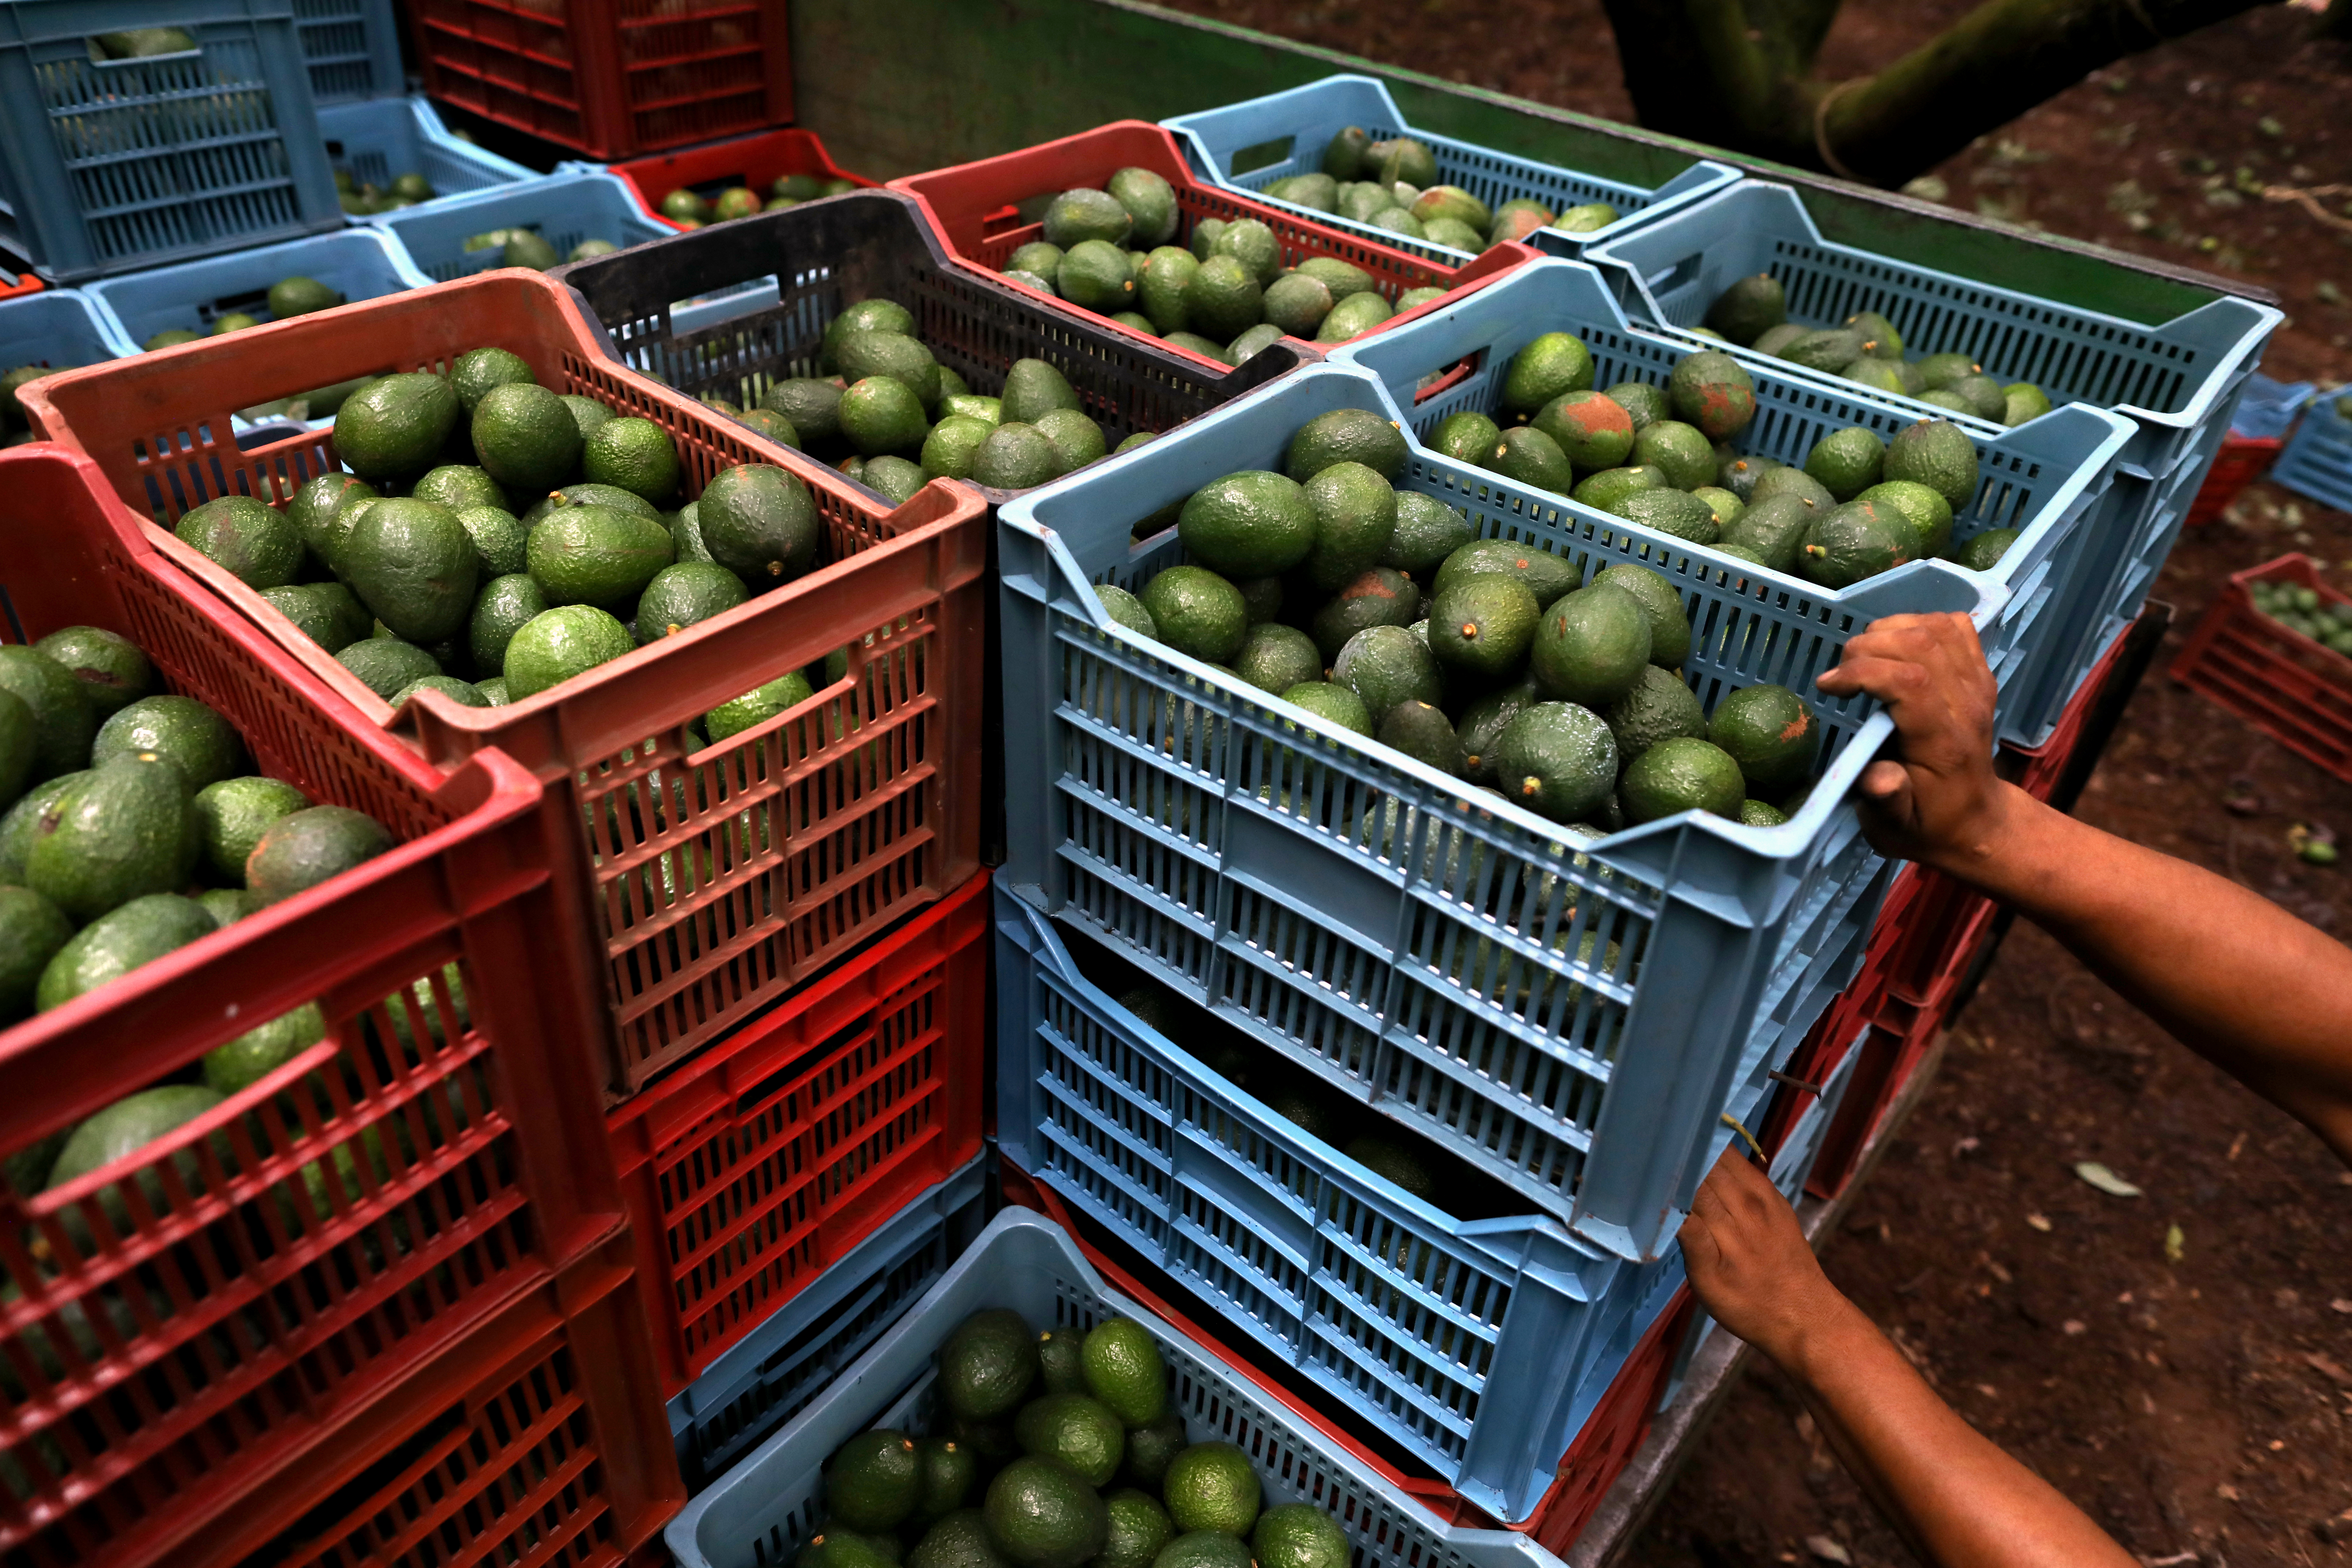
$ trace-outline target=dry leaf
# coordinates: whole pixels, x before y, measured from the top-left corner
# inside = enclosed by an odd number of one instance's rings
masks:
[[[2074,1173],[2082,1181],[2112,1196],[2129,1198],[2142,1196],[2142,1189],[2117,1175],[2105,1164],[2095,1162],[2080,1162],[2074,1166]]]

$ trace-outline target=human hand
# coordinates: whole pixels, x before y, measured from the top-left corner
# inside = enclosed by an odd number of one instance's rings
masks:
[[[1891,749],[1864,770],[1855,789],[1864,833],[1882,853],[1960,874],[1990,854],[2016,794],[1995,776],[1992,764],[1996,685],[1968,616],[1952,614],[1895,616],[1878,620],[1844,647],[1841,664],[1817,677],[1818,688],[1834,697],[1864,692],[1885,702],[1897,731]]]
[[[1787,1369],[1807,1332],[1831,1322],[1848,1304],[1822,1271],[1789,1203],[1762,1171],[1749,1163],[1737,1143],[1727,1151],[1700,1187],[1680,1234],[1690,1286],[1703,1307],[1735,1335],[1760,1349]]]

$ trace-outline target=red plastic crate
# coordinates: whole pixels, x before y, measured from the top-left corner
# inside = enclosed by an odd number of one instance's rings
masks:
[[[2222,512],[2248,485],[2266,472],[2284,444],[2283,438],[2245,437],[2232,432],[2226,435],[2184,521],[2188,527],[2210,523]]]
[[[613,163],[609,170],[628,186],[648,216],[667,223],[657,205],[664,195],[676,189],[745,186],[764,196],[775,180],[793,174],[846,180],[862,188],[877,188],[878,183],[839,168],[814,132],[796,128],[784,128],[716,144]]]
[[[602,357],[575,295],[534,272],[509,268],[44,379],[23,394],[36,426],[91,454],[112,484],[108,517],[131,551],[162,555],[247,616],[342,699],[337,713],[363,731],[394,724],[424,759],[448,769],[487,746],[500,748],[549,785],[546,810],[580,851],[562,873],[581,892],[563,929],[601,959],[611,1011],[612,1057],[602,1076],[625,1093],[776,1000],[899,917],[947,894],[977,871],[987,515],[978,492],[942,479],[896,510],[836,472]],[[244,452],[230,440],[230,410],[368,372],[438,366],[484,343],[512,349],[551,390],[584,393],[666,426],[677,440],[690,493],[725,466],[772,462],[803,477],[818,504],[828,564],[716,618],[507,708],[468,709],[428,692],[397,714],[257,595],[156,525],[224,489],[275,499],[336,465],[331,430],[309,431]],[[688,755],[688,722],[719,704],[847,645],[846,676],[777,719]],[[845,736],[820,717],[845,701],[858,718]],[[745,811],[763,816],[761,835],[742,831]]]
[[[602,1568],[635,1562],[685,1501],[630,1274],[631,1238],[622,1232],[551,1281],[528,1291],[273,1480],[217,1528],[180,1546],[171,1559],[177,1568],[228,1568],[258,1561],[290,1568],[355,1568],[355,1564],[521,1563]]]
[[[666,1396],[674,1395],[915,1197],[967,1164],[982,1150],[989,916],[985,873],[623,1105],[607,1120],[614,1156],[640,1247],[640,1281]]]
[[[1174,243],[1183,243],[1200,219],[1256,218],[1275,231],[1285,268],[1311,256],[1331,256],[1364,269],[1391,302],[1406,290],[1426,287],[1445,289],[1449,297],[1391,319],[1373,331],[1438,309],[1538,255],[1517,242],[1501,245],[1454,269],[1200,182],[1171,133],[1146,121],[1126,121],[996,157],[891,181],[888,186],[920,201],[926,216],[961,265],[999,274],[1015,248],[1042,236],[1042,223],[1023,218],[1020,204],[1076,187],[1101,187],[1118,168],[1137,165],[1162,175],[1175,190],[1180,218]],[[1038,289],[1025,290],[1065,312],[1080,310]],[[1134,333],[1158,346],[1182,353],[1150,334]],[[1108,318],[1080,311],[1125,331]]]
[[[379,736],[351,732],[326,716],[334,698],[266,637],[158,561],[135,558],[98,519],[103,481],[86,457],[36,444],[0,454],[0,584],[10,641],[82,623],[113,628],[142,647],[170,688],[212,704],[239,731],[261,770],[381,818],[404,843],[357,868],[0,1034],[0,1152],[26,1151],[136,1089],[186,1075],[205,1052],[262,1021],[316,1000],[330,1025],[323,1042],[197,1120],[73,1184],[29,1196],[0,1192],[0,1264],[16,1292],[0,1306],[0,1351],[16,1384],[0,1437],[10,1482],[0,1545],[11,1564],[163,1562],[257,1478],[310,1450],[323,1432],[614,1227],[623,1213],[577,1042],[598,1016],[590,973],[542,934],[561,918],[539,783],[495,751],[446,780]],[[302,1168],[358,1140],[346,1183],[307,1184]]]
[[[1685,1285],[1643,1337],[1560,1462],[1559,1479],[1547,1494],[1540,1511],[1521,1530],[1548,1551],[1563,1557],[1582,1533],[1601,1501],[1646,1438],[1675,1374],[1680,1351],[1697,1312],[1696,1300]]]
[[[2315,590],[2326,605],[2345,604],[2347,596],[2326,584],[2314,561],[2299,552],[2232,574],[2169,668],[2173,679],[2192,688],[2337,778],[2352,783],[2352,660],[2260,614],[2252,603],[2249,584],[2283,582]]]
[[[28,269],[20,273],[10,271],[0,266],[0,300],[37,292],[45,288],[42,280]]]
[[[788,124],[794,118],[787,0],[411,0],[412,38],[428,94],[604,162]]]

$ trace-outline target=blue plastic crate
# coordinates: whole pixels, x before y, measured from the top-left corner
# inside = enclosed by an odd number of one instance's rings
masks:
[[[298,32],[316,105],[399,96],[404,87],[396,21],[391,0],[294,0]]]
[[[0,7],[0,196],[8,215],[0,239],[30,257],[44,279],[75,282],[341,227],[343,221],[316,121],[289,0],[13,0]],[[120,61],[91,61],[88,38],[95,33],[166,26],[186,29],[198,46],[188,52]]]
[[[469,193],[507,186],[539,177],[533,171],[451,135],[427,100],[420,96],[376,99],[320,108],[319,126],[333,167],[357,183],[384,188],[402,174],[422,174],[436,193],[433,201],[418,205],[428,208]]]
[[[413,208],[373,216],[366,221],[393,236],[415,268],[433,281],[445,281],[501,266],[499,249],[465,250],[465,241],[472,236],[499,228],[527,228],[545,237],[561,260],[583,240],[603,239],[623,248],[679,232],[644,213],[625,183],[609,174],[576,168]]]
[[[1282,92],[1161,121],[1183,144],[1195,169],[1216,184],[1452,267],[1464,263],[1472,254],[1265,196],[1265,187],[1278,180],[1319,170],[1324,151],[1334,135],[1348,126],[1362,127],[1375,141],[1406,134],[1425,142],[1434,153],[1441,183],[1461,186],[1492,207],[1518,197],[1538,200],[1556,213],[1594,202],[1610,202],[1622,215],[1614,224],[1585,234],[1541,231],[1566,253],[1626,233],[1658,216],[1738,182],[1738,170],[1702,159],[1661,186],[1647,189],[1515,156],[1407,126],[1384,82],[1361,75],[1339,75]],[[1247,153],[1253,166],[1236,174],[1237,155]]]
[[[86,290],[104,314],[108,334],[117,356],[142,353],[141,345],[155,333],[173,327],[205,332],[217,316],[240,310],[268,320],[266,295],[270,286],[290,276],[308,276],[341,292],[348,303],[427,285],[384,234],[368,227],[354,227],[306,239],[183,264],[91,284]]]
[[[690,1496],[700,1492],[803,1410],[936,1283],[977,1236],[986,1219],[986,1154],[912,1201],[669,1401],[667,1409],[680,1468]]]
[[[1191,1440],[1231,1442],[1248,1454],[1263,1485],[1266,1505],[1307,1501],[1330,1513],[1350,1540],[1356,1568],[1559,1568],[1559,1560],[1520,1534],[1446,1526],[1323,1428],[1262,1391],[1251,1378],[1105,1283],[1059,1227],[1026,1209],[1008,1208],[910,1312],[788,1426],[687,1507],[667,1530],[667,1543],[680,1568],[772,1568],[790,1562],[823,1518],[823,1466],[838,1446],[857,1432],[878,1426],[919,1430],[929,1424],[935,1405],[934,1353],[963,1319],[984,1308],[1011,1308],[1040,1329],[1083,1330],[1116,1315],[1129,1318],[1150,1333],[1169,1368],[1171,1408],[1182,1416]]]
[[[1587,1385],[1607,1386],[1641,1336],[1619,1334],[1662,1264],[1633,1265],[1578,1238],[1549,1214],[1473,1216],[1416,1198],[1235,1085],[1087,980],[1071,952],[1103,950],[1000,888],[997,893],[997,1124],[1005,1156],[1220,1310],[1229,1324],[1388,1436],[1484,1510],[1509,1521],[1530,1516],[1591,1409],[1574,1403]],[[1752,1121],[1771,1087],[1767,1078],[1806,1031],[1800,1026],[1747,1071],[1733,1112]],[[1825,1002],[1858,964],[1864,935],[1851,933],[1843,963],[1827,965],[1816,1000]]]
[[[2352,385],[2319,393],[2306,404],[2300,422],[2275,461],[2268,477],[2274,482],[2326,506],[2352,511],[2352,417],[2337,407],[2338,401],[2352,395]]]
[[[1105,581],[1133,588],[1183,554],[1173,530],[1132,542],[1131,525],[1226,472],[1276,467],[1294,430],[1335,407],[1390,412],[1379,381],[1349,367],[1316,366],[1005,507],[999,516],[1008,880],[1037,907],[1101,933],[1154,973],[1360,1100],[1371,1102],[1613,1252],[1652,1257],[1677,1226],[1738,1082],[1812,1000],[1812,979],[1872,917],[1885,865],[1863,838],[1844,793],[1892,730],[1874,702],[1812,698],[1825,731],[1821,781],[1791,823],[1762,829],[1696,812],[1622,831],[1585,850],[1570,832],[1360,736],[1328,732],[1313,715],[1112,623],[1092,591]],[[1834,602],[1638,526],[1516,491],[1497,477],[1416,449],[1397,482],[1461,509],[1482,535],[1524,541],[1577,562],[1585,576],[1622,561],[1656,569],[1685,595],[1696,636],[1684,672],[1706,708],[1733,689],[1765,680],[1807,691],[1850,637],[1884,614],[1959,610],[1988,625],[2007,597],[1999,584],[1937,561],[1859,584]],[[1589,934],[1607,956],[1598,964],[1570,957]]]
[[[1986,576],[2007,591],[2006,602],[1982,632],[1988,658],[2001,686],[2001,738],[2038,745],[2064,708],[2047,692],[2089,669],[2101,612],[2084,603],[2136,541],[2135,524],[2112,504],[2120,458],[2134,431],[2126,420],[2085,406],[2071,405],[2020,429],[1973,428],[1981,475],[1976,495],[1953,519],[1956,543],[1993,527],[2019,528],[2022,535]],[[1333,362],[1359,365],[1381,378],[1392,413],[1419,444],[1449,415],[1467,408],[1493,414],[1507,363],[1519,349],[1546,331],[1569,331],[1582,338],[1595,357],[1594,386],[1631,380],[1663,384],[1691,346],[1685,341],[1627,321],[1599,272],[1586,264],[1552,259],[1529,265],[1442,311],[1332,351]],[[1851,384],[1822,381],[1766,359],[1749,363],[1759,409],[1753,422],[1732,439],[1738,448],[1799,466],[1820,437],[1843,426],[1862,425],[1885,439],[1921,416]],[[1881,594],[1875,582],[1843,590],[1824,590],[1800,578],[1744,566],[1705,547],[1686,546],[1706,561],[1754,573],[1808,601],[1843,607],[1856,593]],[[1495,477],[1517,508],[1559,509],[1591,523],[1622,524],[1608,514]],[[1934,568],[1916,562],[1887,574],[1896,580]]]
[[[109,334],[103,312],[84,293],[69,289],[49,289],[0,300],[0,371],[33,364],[53,369],[74,368],[100,363],[119,356]]]

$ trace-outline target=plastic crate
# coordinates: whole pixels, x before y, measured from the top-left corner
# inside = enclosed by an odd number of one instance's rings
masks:
[[[1323,365],[1204,416],[1165,438],[1011,503],[1000,515],[1008,851],[1003,879],[1041,908],[1109,936],[1179,990],[1463,1158],[1610,1249],[1639,1258],[1664,1244],[1715,1151],[1729,1091],[1790,1027],[1809,1024],[1851,934],[1866,929],[1883,878],[1843,794],[1892,730],[1874,702],[1813,699],[1825,735],[1820,783],[1792,823],[1760,830],[1697,813],[1642,826],[1583,847],[1577,836],[1359,736],[1332,734],[1308,714],[1112,623],[1092,593],[1105,580],[1133,587],[1181,554],[1173,531],[1133,542],[1131,523],[1235,468],[1275,468],[1293,430],[1335,407],[1387,410],[1380,384],[1359,371]],[[1697,637],[1685,670],[1703,701],[1763,679],[1807,691],[1850,637],[1884,614],[1950,609],[1989,623],[2006,598],[1999,584],[1938,562],[1856,585],[1835,606],[1617,519],[1586,520],[1561,500],[1532,505],[1495,476],[1415,450],[1398,482],[1463,510],[1481,534],[1528,541],[1597,569],[1625,560],[1658,569],[1685,595]],[[1623,950],[1605,970],[1567,957],[1590,932]],[[1544,993],[1526,1002],[1495,998],[1523,965]]]
[[[445,363],[465,350],[496,343],[522,356],[541,383],[665,425],[677,443],[689,492],[725,466],[772,462],[808,482],[824,529],[824,566],[793,584],[532,699],[494,710],[464,709],[429,693],[396,716],[428,759],[446,768],[495,745],[541,778],[583,853],[566,926],[602,949],[617,1053],[604,1077],[630,1092],[913,910],[944,896],[977,870],[986,518],[978,493],[940,480],[897,510],[838,474],[601,359],[574,295],[534,272],[509,269],[115,363],[120,378],[78,372],[36,384],[26,395],[38,427],[92,454],[121,502],[112,519],[241,611],[339,695],[364,726],[395,722],[386,705],[257,596],[154,525],[225,489],[282,496],[334,464],[331,430],[309,431],[246,450],[233,450],[227,408],[363,374]],[[847,645],[851,672],[797,709],[688,758],[688,722],[719,703]],[[748,855],[730,828],[742,812],[791,813]],[[824,739],[818,714],[846,700],[863,717],[852,737]],[[660,805],[656,776],[690,781],[698,807],[676,814]],[[641,901],[654,863],[666,865],[664,908]]]
[[[2352,510],[2352,416],[2337,405],[2352,393],[2351,385],[2319,394],[2305,405],[2302,418],[2272,470],[2271,480],[2303,496],[2338,510]]]
[[[415,0],[410,14],[425,90],[436,98],[604,162],[763,130],[794,121],[788,9],[785,0],[698,0],[681,5],[660,0],[552,0],[527,9],[495,0]]]
[[[2063,692],[2045,715],[2037,703],[2053,700],[2048,689],[2086,668],[2099,647],[2084,648],[2092,629],[2066,621],[2088,578],[2106,578],[2132,531],[2115,496],[2118,463],[2132,429],[2117,416],[2075,405],[2013,431],[1974,432],[1980,476],[1974,500],[1954,511],[1956,542],[1994,527],[2017,528],[2022,535],[1984,577],[2005,590],[2006,601],[1980,635],[2001,690],[2000,730],[2005,738],[2039,741],[2063,707]],[[1449,310],[1333,351],[1333,363],[1359,366],[1381,379],[1390,411],[1419,447],[1446,416],[1465,409],[1493,413],[1510,357],[1547,331],[1566,330],[1581,337],[1593,354],[1596,387],[1631,379],[1662,385],[1690,348],[1683,341],[1627,322],[1595,268],[1581,263],[1549,259],[1528,266]],[[1915,422],[1912,415],[1855,386],[1836,387],[1759,364],[1752,369],[1758,415],[1733,440],[1742,449],[1801,466],[1814,443],[1831,430],[1858,424],[1885,438]],[[1749,574],[1832,614],[1908,576],[1945,570],[1941,563],[1914,563],[1853,588],[1831,590],[1686,544],[1692,559]],[[1624,527],[1623,521],[1550,493],[1486,476],[1513,511],[1554,512],[1582,526]]]
[[[709,197],[733,185],[748,187],[766,198],[774,181],[788,174],[804,174],[824,180],[845,180],[859,187],[873,188],[879,183],[840,168],[814,131],[789,127],[683,151],[614,163],[609,172],[627,185],[646,215],[659,218],[659,201],[671,191],[686,187]]]
[[[316,124],[291,0],[15,0],[0,8],[0,191],[14,225],[0,233],[52,281],[73,282],[341,227],[342,216]],[[87,39],[98,32],[164,26],[183,27],[197,41],[191,51],[134,59],[92,62]]]
[[[1518,1534],[1444,1525],[1360,1458],[1325,1423],[1259,1386],[1243,1372],[1160,1314],[1107,1282],[1061,1228],[1028,1210],[1008,1209],[998,1215],[948,1275],[818,1400],[681,1513],[666,1533],[680,1568],[743,1568],[788,1561],[823,1515],[821,1467],[842,1440],[871,1426],[920,1427],[931,1415],[935,1380],[932,1354],[964,1317],[984,1307],[1012,1308],[1039,1327],[1084,1328],[1113,1316],[1129,1317],[1152,1335],[1169,1366],[1171,1406],[1183,1416],[1191,1438],[1231,1442],[1249,1455],[1265,1488],[1266,1504],[1308,1501],[1334,1515],[1364,1568],[1394,1568],[1435,1562],[1472,1568],[1547,1568],[1557,1560]]]
[[[1461,266],[1472,253],[1404,236],[1265,195],[1266,186],[1286,177],[1319,171],[1326,145],[1343,127],[1360,127],[1375,140],[1411,135],[1425,143],[1435,156],[1440,182],[1463,187],[1492,208],[1519,197],[1538,200],[1556,213],[1597,201],[1612,204],[1622,216],[1604,228],[1573,235],[1551,228],[1542,232],[1564,255],[1613,238],[1649,219],[1739,181],[1739,170],[1702,159],[1662,185],[1647,188],[1543,163],[1410,127],[1382,81],[1364,75],[1337,75],[1297,88],[1160,121],[1184,143],[1194,169],[1220,185],[1448,266]]]
[[[354,302],[402,292],[430,282],[381,231],[364,226],[94,282],[86,290],[103,313],[112,353],[118,357],[140,356],[145,341],[168,328],[208,332],[215,319],[229,312],[244,312],[268,321],[267,290],[291,275],[311,277]],[[325,384],[308,379],[298,392]]]
[[[2189,527],[2209,524],[2227,510],[2243,490],[2269,468],[2285,443],[2281,438],[2244,437],[2233,430],[2225,437],[2184,521]]]
[[[570,170],[417,207],[373,216],[366,220],[393,237],[415,269],[430,281],[443,282],[499,268],[501,248],[465,249],[467,238],[488,230],[521,227],[539,233],[562,258],[584,240],[602,239],[625,248],[676,234],[674,226],[642,213],[626,185],[601,172]]]
[[[1275,232],[1286,268],[1309,256],[1332,256],[1365,270],[1391,302],[1408,290],[1432,286],[1449,290],[1446,298],[1391,320],[1409,320],[1458,301],[1463,294],[1536,257],[1532,248],[1512,242],[1460,266],[1437,262],[1325,223],[1300,218],[1293,209],[1228,191],[1194,175],[1171,132],[1144,121],[1128,121],[989,159],[892,181],[889,187],[918,198],[927,219],[960,264],[993,274],[1001,272],[1015,248],[1042,236],[1042,223],[1024,218],[1021,205],[1077,186],[1100,186],[1122,166],[1141,166],[1167,179],[1177,195],[1178,227],[1171,243],[1184,244],[1202,218],[1261,220]],[[1160,341],[1021,284],[1009,284],[1064,312],[1077,314],[1157,344]]]
[[[422,97],[393,97],[320,108],[317,119],[333,167],[357,183],[386,189],[400,174],[422,174],[437,195],[425,207],[467,193],[504,186],[538,177],[531,170],[451,135],[430,103]]]
[[[2352,783],[2352,660],[2256,611],[2249,591],[2252,583],[2288,583],[2315,591],[2326,605],[2348,601],[2323,579],[2315,562],[2302,553],[2293,553],[2231,575],[2170,667],[2172,679],[2192,688],[2320,768]],[[2319,409],[2305,416],[2306,428]]]
[[[243,1486],[308,1450],[320,1435],[617,1225],[623,1212],[579,1055],[597,1011],[589,971],[543,933],[559,916],[539,784],[495,752],[445,782],[384,742],[350,733],[327,716],[334,698],[261,635],[154,559],[125,547],[100,518],[101,478],[84,457],[37,444],[0,454],[0,637],[30,641],[67,625],[102,625],[137,641],[172,688],[213,705],[237,729],[263,771],[293,782],[312,798],[368,810],[404,842],[358,868],[0,1034],[0,1150],[23,1152],[137,1089],[188,1072],[205,1051],[259,1022],[315,1000],[331,1024],[324,1041],[215,1110],[81,1181],[33,1196],[0,1195],[0,1263],[14,1284],[0,1321],[16,1392],[0,1443],[12,1479],[0,1549],[23,1563],[171,1562]],[[331,1148],[365,1139],[370,1157],[351,1165],[358,1191],[295,1179]],[[387,1057],[372,1043],[398,1037],[410,1047]]]
[[[1282,340],[1238,369],[1224,367],[1125,331],[1106,319],[1040,307],[1030,289],[954,265],[909,197],[877,190],[731,221],[632,252],[565,266],[551,276],[580,292],[610,357],[692,396],[712,392],[748,408],[778,379],[814,373],[822,331],[845,307],[875,295],[897,300],[915,315],[919,338],[978,392],[993,395],[1016,358],[1043,356],[1062,369],[1112,446],[1136,431],[1161,432],[1319,356],[1294,340]],[[1020,492],[982,489],[994,505]],[[779,295],[778,270],[794,280],[788,295]]]
[[[86,294],[71,289],[52,289],[0,297],[0,370],[32,364],[57,369],[73,368],[111,360],[118,353],[103,313]]]
[[[403,92],[404,82],[396,20],[391,0],[295,0],[297,28],[315,104],[324,106],[361,100],[395,98]]]
[[[614,1109],[606,1125],[633,1226],[644,1243],[640,1276],[666,1397],[687,1388],[879,1225],[977,1157],[981,1150],[989,908],[984,873]]]
[[[11,258],[0,252],[0,300],[20,298],[41,290],[45,286],[36,273],[12,271],[7,264]],[[11,216],[0,212],[0,236],[5,236]]]
[[[683,1504],[685,1494],[671,1463],[628,1273],[630,1239],[622,1234],[520,1299],[284,1472],[221,1524],[170,1559],[179,1568],[342,1568],[358,1563],[533,1563],[576,1568],[620,1568]]]
[[[988,1161],[984,1155],[920,1194],[844,1255],[668,1404],[671,1429],[689,1495],[698,1494],[811,1403],[940,1279],[986,1224]]]

